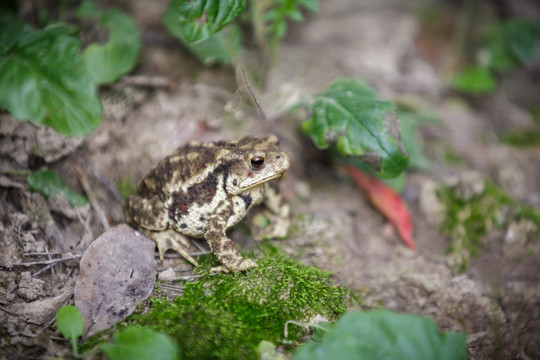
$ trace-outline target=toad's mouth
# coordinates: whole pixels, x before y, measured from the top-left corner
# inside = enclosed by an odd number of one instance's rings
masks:
[[[240,188],[242,191],[247,190],[254,187],[271,180],[277,178],[281,177],[285,172],[285,171],[282,172],[269,175],[259,178],[253,179],[253,181],[248,181],[252,179],[249,179],[245,181],[245,182],[240,185]]]
[[[242,183],[238,188],[240,190],[239,193],[243,192],[250,189],[265,183],[273,179],[275,179],[281,176],[285,173],[285,169],[283,172],[279,172],[274,174],[270,174],[259,178],[252,178],[254,179],[249,178]]]

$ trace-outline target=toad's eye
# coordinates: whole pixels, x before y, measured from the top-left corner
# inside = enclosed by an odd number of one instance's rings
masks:
[[[261,170],[264,166],[264,157],[260,156],[255,156],[251,158],[250,163],[252,169],[257,170]]]

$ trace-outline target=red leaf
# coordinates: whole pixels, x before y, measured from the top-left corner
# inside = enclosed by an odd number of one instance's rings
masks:
[[[398,193],[393,189],[375,178],[364,173],[357,168],[350,166],[344,166],[345,169],[355,182],[364,192],[373,205],[392,223],[397,230],[403,242],[410,248],[415,251],[416,246],[412,237],[412,224],[409,212],[404,202]]]

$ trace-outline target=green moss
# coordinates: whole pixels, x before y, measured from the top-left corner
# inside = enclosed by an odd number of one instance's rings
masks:
[[[537,126],[527,129],[510,132],[501,137],[501,141],[510,145],[518,147],[537,146],[540,144],[540,127]]]
[[[540,226],[540,213],[534,208],[521,205],[491,182],[486,182],[485,189],[481,194],[465,199],[449,187],[441,187],[437,194],[446,209],[445,219],[439,230],[450,237],[450,243],[447,250],[453,257],[453,263],[462,272],[467,271],[471,257],[477,256],[484,237],[493,229],[506,227],[513,222],[525,220],[530,221],[534,224],[534,231],[538,237]]]
[[[454,165],[463,165],[467,163],[467,162],[466,158],[457,152],[457,150],[450,146],[446,146],[444,154],[445,159],[444,159],[446,163]]]
[[[263,339],[276,343],[282,342],[284,325],[287,320],[308,321],[316,315],[321,315],[331,321],[346,311],[345,304],[345,290],[334,285],[330,280],[330,275],[316,268],[303,266],[299,262],[288,259],[281,255],[274,259],[267,258],[258,260],[258,267],[243,273],[231,274],[208,275],[196,282],[185,284],[184,295],[175,299],[172,303],[162,299],[153,299],[150,311],[143,315],[132,315],[128,322],[150,327],[168,334],[176,341],[186,359],[202,358],[221,359],[245,359],[256,358],[256,347]],[[303,329],[290,326],[289,340],[295,340],[303,335]],[[266,251],[275,253],[275,247],[268,246]]]

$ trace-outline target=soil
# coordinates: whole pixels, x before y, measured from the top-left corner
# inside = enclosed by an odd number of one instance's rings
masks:
[[[91,242],[112,226],[123,222],[122,203],[115,186],[120,182],[134,183],[168,153],[192,140],[232,139],[249,134],[276,133],[293,164],[279,186],[292,207],[294,229],[287,240],[279,242],[289,256],[334,273],[336,278],[361,299],[365,307],[382,307],[433,317],[444,331],[461,331],[468,334],[467,350],[469,359],[540,359],[540,242],[523,244],[503,231],[491,231],[465,274],[452,267],[446,249],[450,240],[438,232],[442,219],[436,214],[440,206],[430,189],[473,170],[492,180],[519,202],[540,209],[540,147],[511,147],[500,142],[499,135],[510,129],[526,129],[533,124],[526,107],[540,103],[538,60],[527,69],[514,71],[502,77],[496,92],[487,96],[469,98],[447,90],[441,63],[426,55],[426,47],[438,53],[445,52],[424,36],[418,14],[426,1],[370,0],[342,0],[338,2],[321,1],[319,13],[309,15],[304,23],[292,24],[273,68],[269,71],[263,89],[253,84],[267,118],[263,119],[249,103],[249,97],[240,98],[234,69],[226,66],[204,67],[166,33],[159,21],[167,2],[138,1],[117,4],[133,15],[143,32],[143,49],[135,71],[117,83],[102,89],[104,116],[100,128],[84,139],[65,139],[50,130],[14,120],[6,113],[0,114],[0,329],[2,350],[0,356],[12,359],[69,355],[71,346],[55,330],[54,319],[57,308],[73,302],[73,293],[79,270],[79,259]],[[302,117],[284,111],[298,98],[320,92],[337,77],[361,77],[371,84],[383,99],[405,100],[439,115],[440,122],[423,127],[418,137],[433,165],[427,170],[410,171],[402,195],[411,213],[418,252],[411,251],[401,243],[395,230],[366,200],[344,172],[331,165],[300,131]],[[70,187],[89,197],[90,205],[73,210],[62,198],[47,199],[27,188],[24,172],[45,167],[56,170]],[[540,6],[531,1],[513,1],[508,12],[540,15]],[[171,268],[188,274],[191,268],[173,257],[157,264],[159,273]],[[231,230],[231,237],[249,248],[254,243],[241,228]],[[450,151],[459,161],[447,161]],[[257,67],[250,63],[248,74]]]

